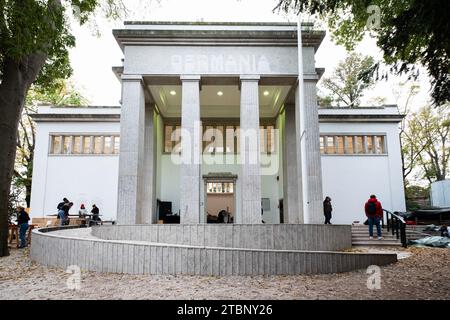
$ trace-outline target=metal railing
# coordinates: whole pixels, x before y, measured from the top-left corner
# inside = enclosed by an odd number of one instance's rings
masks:
[[[406,223],[403,217],[400,216],[387,210],[383,209],[384,213],[386,213],[386,222],[387,230],[389,233],[391,230],[393,236],[394,234],[398,240],[399,238],[401,242],[403,247],[406,248],[407,246],[406,227]],[[383,222],[383,228],[384,226],[384,216],[382,220]]]

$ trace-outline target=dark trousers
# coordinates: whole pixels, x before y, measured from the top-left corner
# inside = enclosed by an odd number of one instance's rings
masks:
[[[23,223],[19,225],[19,235],[20,243],[19,247],[22,248],[26,246],[27,246],[26,235],[26,233],[29,227],[28,223]]]
[[[331,224],[330,219],[331,221],[332,216],[331,211],[330,213],[326,213],[324,214],[325,216],[325,224]]]

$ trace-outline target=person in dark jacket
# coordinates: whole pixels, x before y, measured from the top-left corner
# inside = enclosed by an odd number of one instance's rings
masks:
[[[69,225],[70,221],[69,216],[69,212],[72,206],[73,206],[73,202],[68,202],[70,203],[65,203],[59,212],[60,219],[60,226],[62,226]]]
[[[91,214],[93,215],[92,217],[93,223],[91,223],[97,225],[101,220],[99,216],[99,208],[94,204],[92,207]]]
[[[368,219],[369,227],[369,238],[373,240],[373,226],[376,225],[377,231],[378,240],[382,240],[381,225],[381,221],[383,217],[383,211],[381,203],[378,201],[376,196],[375,195],[371,195],[368,201],[366,202],[365,207],[365,213]]]
[[[327,196],[323,202],[323,207],[325,219],[325,224],[331,224],[330,219],[331,221],[332,215],[332,211],[331,198]]]
[[[29,222],[30,218],[28,214],[23,207],[19,206],[17,209],[18,216],[17,221],[17,223],[19,227],[19,237],[20,241],[19,248],[24,248],[27,246],[26,233],[29,227],[28,220]]]

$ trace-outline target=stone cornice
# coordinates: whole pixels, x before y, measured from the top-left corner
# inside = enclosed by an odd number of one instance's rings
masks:
[[[32,114],[31,116],[34,121],[39,123],[40,122],[120,122],[120,114]]]
[[[384,122],[399,123],[404,119],[405,115],[395,114],[357,114],[359,115],[353,114],[319,114],[319,122],[324,123],[330,123],[337,122],[335,123],[348,122]]]
[[[138,29],[115,29],[113,34],[122,49],[127,45],[156,45],[160,46],[167,45],[185,46],[189,45],[200,46],[291,46],[297,46],[297,31],[289,30],[160,30]],[[302,31],[303,46],[318,49],[325,36],[325,31]]]

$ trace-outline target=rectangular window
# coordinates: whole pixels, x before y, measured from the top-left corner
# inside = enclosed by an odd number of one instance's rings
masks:
[[[61,137],[59,136],[52,136],[52,140],[51,138],[52,144],[52,148],[51,153],[53,154],[57,154],[61,153]]]
[[[383,136],[377,136],[377,153],[380,154],[384,154],[386,153],[385,142],[385,137]]]
[[[171,136],[172,138],[173,127],[171,126],[165,126],[165,147],[164,152],[168,153],[172,152],[173,146]]]
[[[347,136],[345,137],[346,145],[346,149],[345,153],[349,154],[353,154],[355,153],[354,151],[353,136]]]
[[[226,144],[226,153],[229,154],[233,154],[236,152],[235,139],[235,131],[234,126],[227,126],[226,129],[226,138],[225,136]]]
[[[71,141],[72,137],[70,136],[64,136],[63,141],[63,149],[62,153],[65,154],[70,154],[71,152]]]
[[[271,154],[275,153],[275,130],[274,126],[267,126],[267,153]]]
[[[118,136],[108,135],[109,136],[97,135],[51,135],[50,138],[51,143],[50,150],[50,154],[79,155],[88,155],[93,154],[97,155],[106,154],[119,154],[120,139]]]
[[[334,154],[338,155],[349,154],[387,154],[386,147],[386,136],[372,135],[355,136],[333,135],[322,135],[320,138],[320,150],[321,154]]]
[[[320,150],[321,154],[324,154],[325,152],[325,138],[324,136],[320,136]]]
[[[356,148],[355,153],[358,154],[363,154],[364,152],[363,137],[361,136],[356,136]]]
[[[83,154],[91,154],[91,137],[89,136],[84,136],[83,139]]]
[[[94,138],[94,154],[102,154],[103,150],[103,140],[101,136],[97,136],[95,137]]]
[[[366,136],[367,152],[369,154],[373,154],[375,150],[374,145],[374,141],[373,136]]]
[[[111,136],[108,136],[104,137],[104,148],[103,153],[106,154],[111,154],[113,150],[112,149],[112,138]]]
[[[82,152],[82,137],[80,136],[75,136],[73,142],[73,148],[72,153],[75,154],[81,154]]]
[[[120,152],[120,138],[119,136],[115,136],[114,139],[114,154],[119,154]]]
[[[326,139],[326,153],[329,154],[335,154],[334,137],[330,136],[329,135]]]
[[[336,153],[339,154],[344,154],[345,152],[344,137],[341,136],[337,136],[335,140],[336,146]]]

